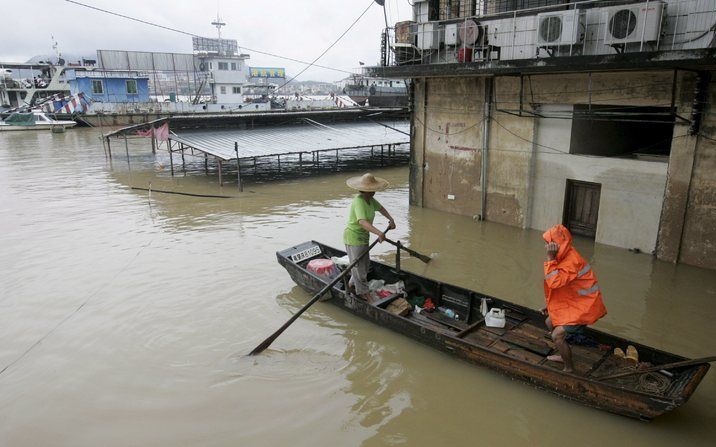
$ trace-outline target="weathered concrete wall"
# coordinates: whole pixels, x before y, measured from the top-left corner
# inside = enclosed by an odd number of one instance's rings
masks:
[[[601,184],[598,224],[595,240],[605,244],[628,248],[637,248],[645,252],[652,252],[655,248],[663,199],[667,167],[666,163],[617,158],[576,155],[569,154],[571,127],[571,120],[539,118],[536,142],[540,145],[537,155],[532,216],[530,227],[542,230],[562,221],[567,179],[586,181]],[[569,110],[571,105],[543,107],[544,114]]]
[[[528,207],[529,196],[528,191],[528,179],[530,175],[530,162],[533,148],[531,142],[534,138],[534,119],[528,116],[522,117],[499,111],[505,109],[519,108],[520,77],[500,77],[495,80],[495,104],[493,108],[493,117],[490,124],[490,136],[488,148],[488,188],[486,218],[488,220],[515,226],[525,226],[525,218]]]
[[[676,84],[676,96],[672,98],[674,71],[661,71],[533,75],[522,78],[503,76],[494,79],[494,103],[488,131],[486,220],[541,230],[561,221],[567,178],[602,184],[596,240],[601,243],[651,252],[658,246],[657,254],[665,260],[679,256],[686,262],[716,268],[716,199],[714,195],[716,170],[716,142],[686,137],[687,123],[674,126],[670,163],[570,154],[571,119],[537,118],[528,112],[550,110],[568,117],[574,104],[670,107],[673,99],[680,116],[689,116],[693,99],[693,74],[680,72]],[[483,113],[485,98],[485,78],[476,77],[418,79],[415,84],[411,176],[411,204],[475,217],[481,213],[481,180]],[[702,132],[716,138],[716,116],[710,114],[706,111]]]
[[[681,243],[681,250],[680,261],[693,265],[716,269],[716,140],[716,117],[713,105],[716,100],[716,73],[712,73],[707,102],[698,138],[695,145],[693,165]]]
[[[688,135],[688,123],[677,123],[674,129],[674,137],[670,154],[664,206],[662,211],[657,250],[657,257],[665,261],[676,262],[679,256],[683,231],[694,160],[694,155],[697,141],[695,137]],[[685,117],[690,117],[692,108],[695,79],[695,74],[688,72],[680,72],[677,84],[676,104],[679,115]]]
[[[423,206],[453,213],[472,216],[479,213],[481,200],[480,195],[480,156],[482,129],[482,113],[484,101],[484,80],[480,78],[458,78],[449,80],[429,79],[424,88],[427,100],[427,106],[423,113],[424,121],[420,124],[424,134],[423,152],[422,156],[424,163],[423,184],[416,187],[421,189]],[[416,116],[421,112],[416,110]]]

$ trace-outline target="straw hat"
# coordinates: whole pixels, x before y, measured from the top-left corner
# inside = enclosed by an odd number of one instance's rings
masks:
[[[389,186],[389,182],[383,178],[377,177],[370,173],[367,173],[361,176],[349,178],[346,183],[349,187],[359,191],[372,192],[383,190]]]

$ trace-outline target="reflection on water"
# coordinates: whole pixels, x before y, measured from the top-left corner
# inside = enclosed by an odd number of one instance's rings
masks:
[[[219,187],[215,174],[170,177],[163,154],[153,157],[145,142],[129,141],[130,164],[118,154],[110,165],[94,130],[76,129],[64,134],[25,132],[0,134],[0,369],[20,358],[0,376],[0,437],[3,445],[414,445],[554,445],[560,443],[668,446],[688,438],[691,445],[710,445],[716,434],[716,374],[710,372],[690,402],[681,409],[647,425],[576,405],[442,354],[323,302],[316,303],[260,357],[244,356],[310,299],[276,262],[275,251],[312,238],[339,247],[351,193],[344,185],[346,174],[247,185],[242,194],[231,184]],[[405,256],[404,269],[534,307],[540,307],[543,247],[539,231],[523,230],[408,206],[407,167],[380,170],[393,186],[377,196],[396,218],[398,226],[393,235],[421,253],[434,253],[430,265]],[[654,261],[651,257],[576,239],[574,244],[591,263],[600,280],[609,313],[597,327],[644,343],[691,357],[713,355],[716,277],[712,271]],[[132,191],[150,184],[155,189],[233,196],[224,200]],[[393,248],[384,243],[375,248],[374,256],[392,264]]]

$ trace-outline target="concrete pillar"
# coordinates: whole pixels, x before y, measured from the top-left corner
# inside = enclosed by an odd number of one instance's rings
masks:
[[[678,262],[691,182],[698,137],[690,136],[674,141],[670,154],[666,185],[657,243],[657,257],[662,260],[670,262]],[[684,131],[686,126],[675,126],[674,135]]]
[[[414,80],[414,86],[412,122],[413,133],[411,137],[412,146],[410,152],[410,192],[409,201],[411,205],[420,206],[424,206],[423,194],[424,188],[425,155],[427,108],[427,82],[426,78],[422,78]]]

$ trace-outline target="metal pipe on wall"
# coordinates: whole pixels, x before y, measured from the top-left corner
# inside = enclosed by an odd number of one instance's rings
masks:
[[[486,220],[487,183],[487,176],[489,140],[489,135],[491,116],[494,77],[485,77],[485,96],[483,116],[482,144],[481,157],[481,205],[480,220]]]

